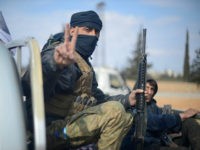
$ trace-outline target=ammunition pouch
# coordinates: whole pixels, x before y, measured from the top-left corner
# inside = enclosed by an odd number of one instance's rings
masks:
[[[82,94],[81,96],[78,96],[74,102],[73,107],[73,112],[74,114],[83,110],[89,107],[96,105],[97,101],[94,97],[90,97],[86,94]]]

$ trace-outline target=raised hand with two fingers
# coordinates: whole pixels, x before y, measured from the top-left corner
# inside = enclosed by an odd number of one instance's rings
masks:
[[[55,63],[61,68],[62,68],[66,66],[75,62],[75,49],[76,43],[78,32],[78,27],[75,27],[74,33],[73,33],[71,41],[70,38],[70,28],[69,24],[66,24],[65,32],[64,37],[64,43],[59,44],[56,48],[55,46],[54,59]]]

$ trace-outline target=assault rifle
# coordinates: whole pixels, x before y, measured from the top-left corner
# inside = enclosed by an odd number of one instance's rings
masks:
[[[146,111],[146,107],[145,96],[144,91],[143,93],[137,94],[136,95],[136,109],[135,124],[135,134],[134,132],[133,142],[134,142],[136,146],[136,150],[143,150],[144,140],[145,133],[146,129],[147,122]],[[141,52],[141,59],[139,63],[138,77],[137,80],[136,85],[136,89],[143,89],[145,92],[146,82],[146,65],[147,63],[145,50],[146,44],[146,29],[143,29],[142,39]]]

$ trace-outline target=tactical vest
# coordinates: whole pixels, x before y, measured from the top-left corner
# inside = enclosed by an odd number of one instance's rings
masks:
[[[70,116],[76,113],[77,112],[81,111],[86,108],[92,106],[96,104],[96,101],[94,97],[92,97],[92,85],[93,73],[91,68],[80,55],[76,52],[75,53],[75,59],[78,66],[81,71],[82,74],[75,84],[75,88],[72,94],[64,95],[66,94],[57,94],[52,98],[45,103],[45,105],[46,113],[57,116],[63,117]]]

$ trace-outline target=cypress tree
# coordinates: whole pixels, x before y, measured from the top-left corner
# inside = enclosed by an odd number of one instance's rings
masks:
[[[186,33],[186,37],[185,52],[184,60],[183,73],[183,78],[185,81],[189,81],[190,70],[189,59],[189,32],[187,29]]]

